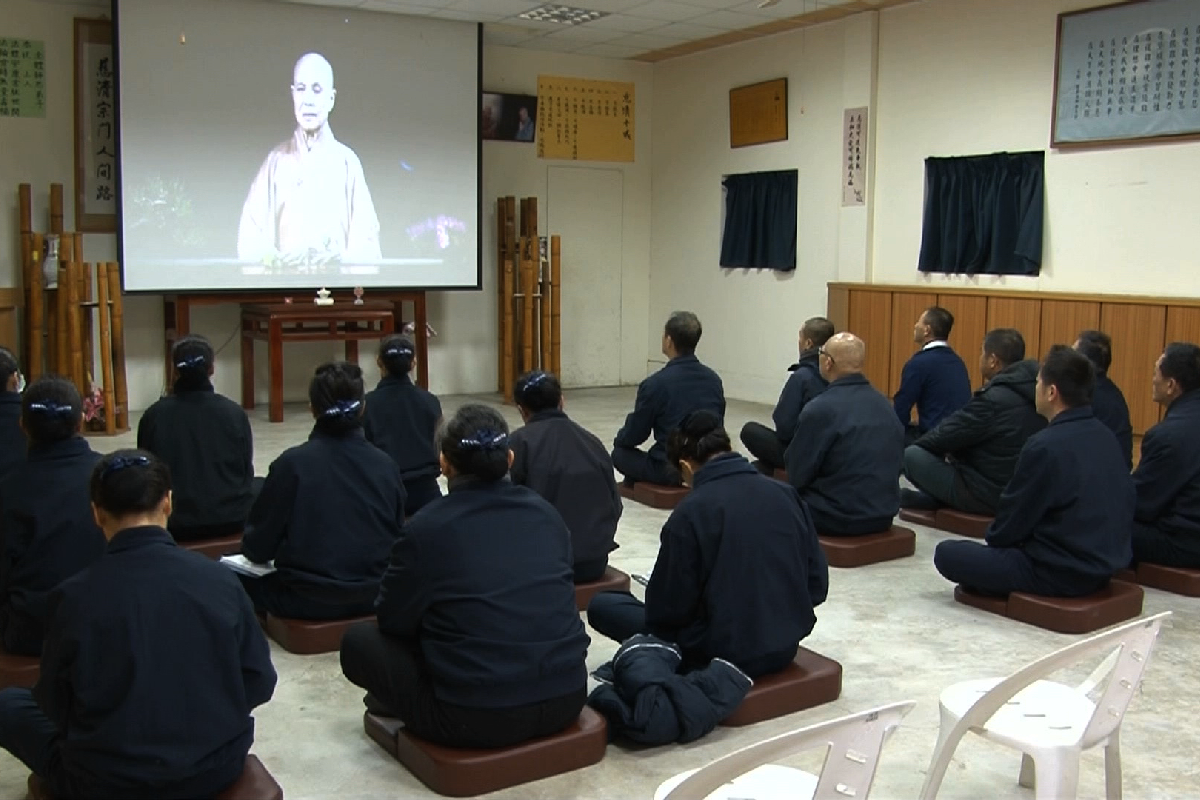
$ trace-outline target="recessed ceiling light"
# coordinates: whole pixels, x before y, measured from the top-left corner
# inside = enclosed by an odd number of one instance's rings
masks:
[[[545,4],[534,8],[518,15],[522,19],[568,25],[578,25],[598,19],[608,15],[607,13],[598,11],[561,5]]]

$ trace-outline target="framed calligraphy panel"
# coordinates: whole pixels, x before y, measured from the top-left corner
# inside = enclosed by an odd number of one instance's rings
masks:
[[[634,130],[635,87],[633,83],[603,81],[541,75],[538,79],[537,154],[539,158],[593,161],[634,162]]]
[[[80,232],[116,233],[117,185],[116,82],[112,40],[112,29],[110,20],[75,18],[74,25],[75,172],[75,229]]]
[[[45,45],[43,41],[0,37],[0,117],[45,117]]]

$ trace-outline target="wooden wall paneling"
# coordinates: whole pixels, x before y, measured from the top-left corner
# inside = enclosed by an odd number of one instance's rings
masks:
[[[892,291],[851,290],[849,300],[849,314],[846,329],[863,339],[866,344],[867,355],[864,373],[873,386],[885,393],[889,384],[889,369],[892,329]]]
[[[1042,299],[1040,338],[1043,352],[1054,344],[1062,344],[1073,345],[1080,331],[1100,328],[1100,302],[1054,300]]]
[[[1188,342],[1200,344],[1200,308],[1169,306],[1166,313],[1165,334],[1164,343],[1178,342]]]
[[[937,296],[931,293],[892,292],[892,326],[889,362],[889,381],[887,387],[877,387],[893,397],[899,388],[903,368],[905,364],[917,350],[917,346],[912,337],[912,328],[925,309],[936,304]]]
[[[1129,407],[1132,426],[1134,434],[1142,434],[1159,420],[1159,407],[1151,398],[1150,383],[1154,365],[1165,345],[1167,310],[1166,305],[1150,305],[1111,303],[1103,303],[1101,307],[1100,328],[1110,335],[1113,341],[1113,361],[1108,376],[1121,388]]]
[[[850,292],[846,288],[830,286],[827,292],[827,307],[825,315],[832,323],[835,329],[839,331],[849,329],[849,300]]]
[[[988,329],[987,322],[987,297],[981,296],[938,294],[936,304],[946,309],[953,315],[955,320],[949,343],[964,361],[967,367],[973,389],[981,387],[983,382],[980,366],[980,355],[983,339]]]
[[[988,296],[987,327],[989,331],[998,328],[1014,328],[1022,334],[1026,347],[1026,358],[1041,358],[1040,340],[1041,318],[1041,300],[1037,298],[1026,299]]]

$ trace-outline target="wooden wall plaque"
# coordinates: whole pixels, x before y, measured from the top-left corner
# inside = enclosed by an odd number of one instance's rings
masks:
[[[786,141],[788,137],[787,96],[787,77],[731,89],[729,99],[730,145],[734,148],[771,142]]]

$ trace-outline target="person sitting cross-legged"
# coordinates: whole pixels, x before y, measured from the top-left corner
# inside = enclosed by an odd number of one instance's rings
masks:
[[[614,540],[623,505],[617,489],[611,457],[600,439],[566,416],[561,387],[554,375],[539,370],[520,376],[515,385],[514,397],[525,425],[510,435],[510,445],[514,456],[510,476],[513,483],[531,488],[553,505],[561,514],[571,533],[575,583],[597,581],[605,574],[609,553],[617,546]]]
[[[904,429],[886,397],[873,388],[863,373],[867,348],[859,337],[845,332],[834,335],[820,351],[820,372],[830,382],[826,391],[806,405],[798,420],[796,435],[786,453],[788,479],[806,503],[820,534],[834,536],[862,535],[888,531],[899,508],[899,481],[904,449]]]
[[[1014,329],[994,329],[984,337],[980,359],[981,371],[986,382],[963,408],[952,414],[906,449],[904,456],[904,473],[917,490],[901,490],[901,507],[935,509],[943,506],[969,513],[994,516],[1002,491],[1012,477],[1022,448],[1028,438],[1045,427],[1046,421],[1035,408],[1035,389],[1038,367],[1036,360],[1024,360],[1025,346],[1022,335]]]
[[[662,350],[669,360],[663,368],[641,382],[638,388],[634,408],[615,437],[612,459],[616,469],[623,474],[626,484],[645,482],[666,486],[679,486],[683,483],[677,469],[665,458],[665,438],[685,415],[695,410],[706,409],[723,418],[726,406],[721,378],[696,358],[695,350],[703,332],[700,322],[694,313],[681,311],[673,313],[666,323],[662,337]],[[655,441],[647,453],[639,447],[651,434]]]
[[[96,521],[107,541],[106,551],[96,562],[57,586],[50,595],[40,676],[32,690],[11,688],[0,691],[0,743],[45,783],[48,795],[55,798],[148,800],[213,797],[240,778],[254,738],[252,710],[271,699],[277,680],[269,649],[250,602],[233,574],[216,562],[176,546],[165,526],[171,511],[171,476],[165,463],[147,451],[123,450],[102,457],[92,472],[88,486]]]
[[[441,467],[450,491],[409,520],[396,545],[376,602],[377,622],[363,622],[348,629],[341,644],[341,667],[348,681],[366,690],[367,711],[401,720],[408,731],[426,741],[449,747],[499,748],[558,733],[577,720],[586,699],[588,638],[576,609],[570,534],[557,510],[531,489],[513,484],[507,477],[512,458],[507,425],[495,408],[466,404],[444,423],[439,439]]]
[[[1066,345],[1054,345],[1042,363],[1036,389],[1038,411],[1050,421],[1048,427],[1031,437],[1023,448],[1012,480],[1004,490],[995,521],[988,528],[985,544],[960,540],[942,541],[936,547],[933,564],[946,579],[978,593],[1001,597],[1019,591],[1044,596],[1072,597],[1088,595],[1105,587],[1113,574],[1130,563],[1135,491],[1118,445],[1110,431],[1094,417],[1090,404],[1095,378],[1090,360]]]
[[[587,609],[590,626],[619,643],[640,632],[680,645],[684,671],[705,666],[716,657],[732,662],[752,678],[779,671],[794,659],[798,643],[812,631],[816,620],[814,608],[827,598],[829,570],[808,510],[791,487],[760,474],[742,455],[731,452],[730,440],[714,413],[699,410],[687,416],[668,439],[668,457],[676,463],[692,489],[671,514],[661,532],[659,553],[646,590],[645,605],[627,592],[603,592],[595,596]]]
[[[818,351],[835,332],[832,323],[824,317],[814,317],[805,322],[799,333],[800,361],[790,367],[791,373],[783,388],[772,415],[774,430],[754,421],[745,424],[741,430],[740,439],[765,474],[773,474],[774,470],[786,467],[784,455],[794,436],[798,417],[806,404],[825,390],[827,383],[820,373]]]

